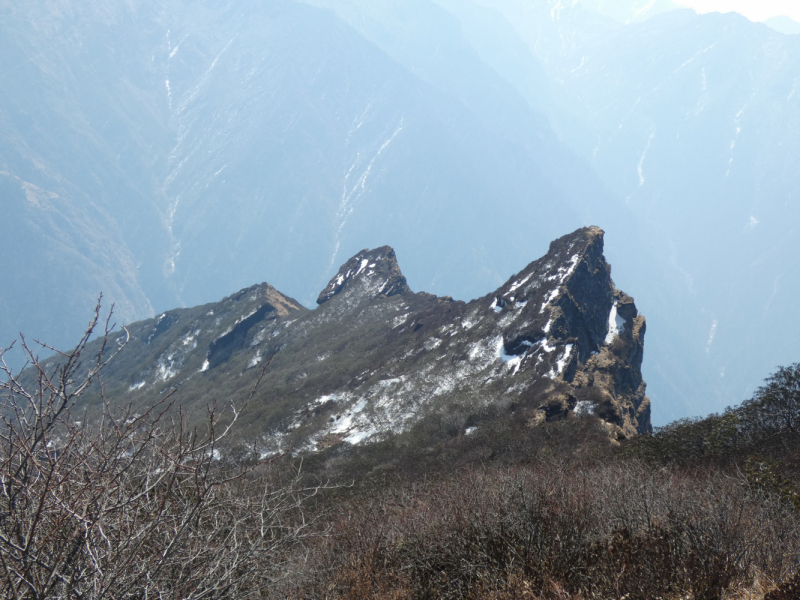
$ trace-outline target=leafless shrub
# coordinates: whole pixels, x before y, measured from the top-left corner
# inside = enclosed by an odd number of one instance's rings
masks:
[[[752,495],[740,481],[720,474],[651,468],[638,463],[580,465],[553,461],[514,471],[484,469],[465,472],[442,481],[395,487],[370,499],[355,499],[342,513],[317,560],[334,575],[304,589],[300,597],[355,598],[383,597],[382,582],[397,581],[392,590],[402,598],[500,598],[523,597],[551,598],[582,597],[649,599],[675,597],[721,599],[727,590],[749,585],[757,574],[778,581],[799,567],[800,524],[792,511],[779,512],[762,497]]]
[[[101,352],[84,362],[83,350],[99,322],[100,304],[76,350],[60,354],[49,370],[23,338],[22,344],[31,368],[21,380],[0,360],[0,595],[10,599],[96,598],[139,599],[261,598],[303,558],[297,547],[311,532],[311,521],[305,518],[302,504],[316,489],[302,489],[290,482],[275,482],[266,463],[235,468],[223,466],[217,459],[221,442],[229,435],[239,413],[235,406],[223,428],[218,410],[210,406],[203,428],[187,428],[187,418],[167,398],[142,413],[114,405],[103,395],[101,408],[76,416],[76,404],[93,384],[100,389],[99,374],[122,346],[107,354],[111,325],[106,319]]]

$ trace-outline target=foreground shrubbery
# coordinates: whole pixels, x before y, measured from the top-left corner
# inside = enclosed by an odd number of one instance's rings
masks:
[[[780,367],[756,392],[752,398],[733,408],[729,408],[722,414],[715,414],[699,419],[682,419],[655,430],[652,436],[643,436],[634,440],[627,448],[627,454],[663,464],[690,465],[713,463],[722,467],[760,457],[771,457],[784,463],[782,469],[795,476],[800,475],[800,370],[800,363],[786,367]]]
[[[0,382],[0,596],[9,599],[152,599],[261,598],[290,575],[313,528],[304,508],[318,488],[302,489],[294,479],[276,479],[268,464],[226,465],[218,459],[218,450],[236,423],[236,410],[224,428],[216,411],[210,408],[204,427],[192,428],[166,398],[141,414],[105,401],[99,410],[75,414],[75,403],[94,381],[107,360],[103,352],[87,361],[81,355],[98,315],[76,350],[63,356],[59,365],[47,371],[25,345],[32,367],[25,386],[0,362],[4,377]]]
[[[224,428],[212,408],[203,428],[193,428],[167,398],[142,414],[104,402],[93,412],[76,415],[76,404],[107,362],[102,352],[87,363],[80,357],[92,328],[77,347],[48,372],[30,351],[31,367],[24,385],[6,368],[0,386],[0,591],[6,598],[225,599],[272,598],[319,599],[537,598],[696,599],[738,598],[797,599],[800,587],[800,497],[797,486],[800,365],[780,370],[749,402],[722,415],[674,424],[615,449],[600,421],[591,416],[531,428],[523,410],[490,419],[474,436],[443,436],[436,426],[421,425],[406,438],[347,451],[344,447],[313,459],[304,484],[285,456],[261,464],[253,452],[242,450],[234,463],[220,454],[236,424],[236,410]],[[319,494],[318,477],[339,477],[339,484],[357,473],[357,481]]]
[[[741,480],[717,473],[659,469],[631,461],[607,465],[587,465],[546,462],[518,470],[479,469],[437,482],[395,487],[373,497],[357,497],[340,510],[332,535],[317,556],[318,579],[297,595],[309,598],[467,598],[566,597],[637,598],[688,597],[711,599],[740,588],[788,579],[797,568],[800,549],[800,520],[791,507],[743,484]]]

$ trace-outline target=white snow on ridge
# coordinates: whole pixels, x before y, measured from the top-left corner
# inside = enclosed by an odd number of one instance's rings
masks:
[[[266,329],[262,329],[257,332],[252,341],[250,345],[251,348],[257,346],[263,342],[265,338],[267,333]]]
[[[362,259],[361,262],[360,266],[358,270],[355,275],[356,276],[357,276],[367,267],[369,263],[369,259]]]
[[[345,398],[347,395],[336,391],[335,393],[323,395],[311,403],[311,405],[316,405],[318,406],[324,404],[329,401],[337,402]]]
[[[511,366],[518,366],[521,362],[525,354],[519,355],[510,355],[506,353],[503,337],[500,335],[497,339],[497,351],[500,358],[507,364]]]
[[[247,368],[252,368],[256,366],[261,362],[263,357],[260,349],[255,354],[250,360],[247,365]]]
[[[615,301],[609,314],[608,325],[608,332],[605,340],[605,344],[611,343],[614,339],[616,337],[624,331],[624,327],[627,321],[617,313],[617,302]]]
[[[555,379],[558,375],[562,374],[565,368],[569,361],[572,352],[573,346],[572,344],[567,344],[564,350],[564,354],[558,360],[555,369],[551,369],[549,373],[546,376],[551,379]]]
[[[560,266],[555,274],[548,276],[546,280],[550,281],[559,280],[558,286],[562,285],[566,280],[574,271],[581,258],[579,254],[574,254],[571,258],[568,266]]]
[[[434,337],[427,340],[424,344],[424,348],[429,352],[437,348],[442,344],[442,339]]]
[[[560,287],[556,287],[548,296],[545,300],[540,309],[540,314],[542,314],[547,306],[557,297],[560,291]]]
[[[405,313],[407,314],[400,315],[394,318],[393,323],[393,328],[399,327],[401,325],[405,323],[408,319],[410,315],[410,313]]]
[[[132,391],[138,390],[142,388],[146,385],[146,381],[142,381],[134,384],[129,387],[129,392]]]
[[[572,352],[573,344],[566,344],[564,353],[558,361],[557,365],[558,369],[558,373],[561,374],[564,370],[567,364]]]
[[[260,308],[255,308],[245,315],[240,316],[235,322],[235,326],[247,319],[254,315],[258,310]]]
[[[466,330],[470,329],[479,322],[480,318],[477,315],[477,311],[473,311],[473,312],[461,321],[461,327]]]
[[[358,429],[355,429],[348,435],[343,440],[353,445],[355,445],[369,438],[378,433],[377,429],[368,429],[363,431]]]
[[[348,412],[337,421],[336,426],[331,429],[330,432],[336,434],[347,433],[354,427],[354,420],[357,415],[366,408],[366,399],[360,399]]]
[[[523,279],[517,282],[514,282],[506,294],[507,295],[515,292],[519,288],[526,283],[532,277],[533,273],[531,273]]]
[[[170,355],[161,358],[156,365],[158,378],[164,381],[166,381],[176,376],[179,373],[175,367],[174,355]]]
[[[200,332],[199,328],[192,333],[187,335],[182,341],[182,345],[185,347],[189,346],[188,351],[194,350],[198,346],[196,339]]]

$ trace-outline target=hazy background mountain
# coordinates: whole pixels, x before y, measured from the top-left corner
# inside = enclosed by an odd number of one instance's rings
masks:
[[[764,21],[764,23],[778,32],[788,35],[793,35],[800,34],[800,23],[786,16],[775,16]]]
[[[392,244],[412,288],[467,300],[485,294],[546,250],[549,241],[581,225],[596,224],[606,229],[606,250],[617,285],[631,293],[649,323],[643,370],[656,424],[678,416],[705,413],[743,400],[776,365],[796,361],[791,299],[798,293],[797,237],[799,37],[785,35],[734,14],[697,15],[666,2],[518,0],[249,0],[126,2],[31,1],[23,5],[0,1],[0,176],[3,252],[0,333],[5,344],[20,330],[66,347],[76,340],[99,290],[117,304],[120,320],[133,321],[167,309],[217,300],[237,289],[265,280],[309,306],[342,261],[362,248]]]

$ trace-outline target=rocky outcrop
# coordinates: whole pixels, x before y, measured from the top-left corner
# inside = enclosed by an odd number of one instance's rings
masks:
[[[321,305],[338,295],[344,290],[348,290],[348,296],[356,296],[360,301],[410,292],[406,279],[402,274],[396,259],[395,251],[390,246],[384,246],[373,250],[363,250],[354,256],[344,264],[317,298],[317,304]]]
[[[468,303],[411,290],[401,272],[394,251],[388,247],[362,251],[346,262],[319,296],[317,308],[311,312],[266,284],[243,290],[217,304],[166,313],[157,319],[131,326],[132,340],[125,352],[122,369],[109,371],[119,380],[118,388],[134,402],[144,402],[167,387],[178,386],[175,402],[204,406],[222,394],[234,400],[250,389],[267,357],[274,357],[249,407],[246,423],[264,453],[292,448],[310,452],[340,443],[358,444],[401,432],[426,419],[447,419],[455,430],[479,426],[492,411],[512,411],[533,427],[550,420],[591,413],[601,418],[612,436],[621,438],[650,430],[649,404],[641,374],[645,322],[629,296],[615,288],[603,252],[603,231],[595,227],[580,229],[553,242],[545,256],[533,262],[492,293]]]
[[[650,431],[649,404],[641,374],[645,325],[644,317],[639,315],[632,298],[615,288],[610,276],[610,267],[603,255],[603,231],[596,227],[589,227],[554,241],[545,257],[533,263],[510,280],[493,295],[492,306],[498,313],[512,315],[517,309],[520,313],[501,325],[506,354],[520,357],[520,368],[529,371],[532,378],[552,381],[552,385],[538,392],[548,400],[540,406],[543,417],[549,419],[564,416],[570,412],[595,412],[611,425],[619,437]],[[533,355],[537,361],[531,365]]]

